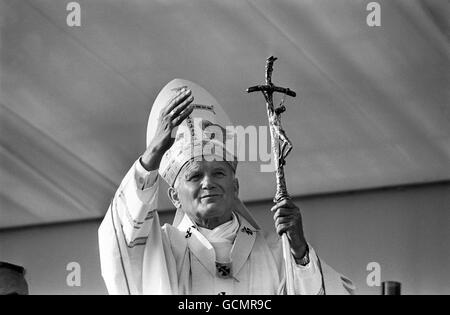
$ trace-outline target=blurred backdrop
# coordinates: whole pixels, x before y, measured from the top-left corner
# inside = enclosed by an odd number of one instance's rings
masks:
[[[320,255],[331,265],[354,280],[360,293],[379,294],[380,288],[367,286],[367,263],[380,263],[382,280],[402,281],[404,293],[414,294],[450,293],[450,184],[449,6],[446,0],[411,0],[377,1],[381,8],[381,26],[369,27],[366,22],[368,0],[255,0],[209,1],[79,0],[81,26],[68,26],[68,1],[34,0],[0,0],[0,259],[23,265],[27,270],[31,294],[49,294],[106,293],[100,274],[96,230],[120,181],[131,165],[145,149],[145,133],[152,102],[161,88],[173,78],[183,78],[199,83],[218,99],[236,126],[265,126],[267,119],[262,95],[244,93],[247,87],[263,82],[265,59],[271,55],[277,56],[273,82],[297,91],[297,97],[286,99],[287,112],[282,122],[295,148],[287,161],[287,188],[303,210],[307,236]],[[261,161],[241,163],[237,170],[241,185],[240,194],[268,230],[273,230],[269,211],[275,187],[274,173],[260,173]],[[78,262],[82,269],[82,287],[67,287],[68,262]],[[163,187],[160,194],[162,219],[169,222],[174,214]]]

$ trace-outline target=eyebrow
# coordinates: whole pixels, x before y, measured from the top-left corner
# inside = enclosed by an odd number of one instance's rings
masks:
[[[201,166],[193,162],[189,162],[191,163],[187,164],[184,170],[182,177],[183,177],[186,179],[193,173],[201,170]],[[228,167],[221,165],[217,166],[216,166],[211,170],[214,171],[222,171],[226,173],[226,168]]]
[[[187,165],[183,175],[183,177],[187,178],[187,176],[196,171],[199,171],[200,169],[201,168],[197,165],[193,164],[188,164],[190,165]]]

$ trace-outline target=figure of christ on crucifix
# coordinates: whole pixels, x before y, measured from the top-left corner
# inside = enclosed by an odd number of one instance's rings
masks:
[[[274,85],[272,81],[273,64],[278,58],[271,56],[266,61],[265,85],[254,86],[247,89],[248,93],[259,91],[263,93],[266,101],[267,111],[272,140],[272,150],[275,157],[277,176],[277,192],[274,201],[277,202],[284,198],[288,198],[287,190],[284,178],[284,172],[283,168],[286,158],[292,149],[292,144],[281,125],[281,115],[286,109],[284,105],[284,97],[277,108],[274,107],[273,100],[273,93],[276,92],[293,97],[295,97],[296,93],[288,88],[279,87]]]

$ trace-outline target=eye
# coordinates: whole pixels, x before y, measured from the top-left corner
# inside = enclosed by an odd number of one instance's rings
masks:
[[[220,170],[216,171],[214,174],[217,176],[221,176],[221,177],[226,175],[224,171]]]
[[[201,175],[200,173],[192,173],[190,174],[186,177],[188,181],[196,181],[200,179]]]

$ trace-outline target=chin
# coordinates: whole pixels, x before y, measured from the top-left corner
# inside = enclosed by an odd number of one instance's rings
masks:
[[[199,212],[201,212],[203,217],[208,218],[217,217],[221,217],[225,212],[225,210],[212,204],[210,204],[206,206]]]

